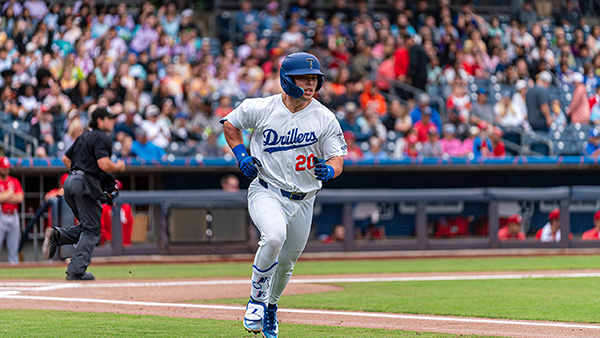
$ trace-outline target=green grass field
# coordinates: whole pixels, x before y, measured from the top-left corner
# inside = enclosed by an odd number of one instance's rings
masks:
[[[259,337],[244,331],[239,322],[151,316],[142,316],[99,313],[81,313],[57,311],[0,310],[0,337],[159,337],[204,337],[208,338]],[[350,337],[373,338],[377,337],[388,338],[423,337],[428,338],[459,337],[459,335],[391,330],[334,327],[310,325],[299,325],[282,323],[280,329],[285,332],[285,338],[346,338]],[[460,337],[476,337],[474,336],[460,335]]]
[[[594,296],[600,278],[545,278],[540,279],[363,283],[340,283],[344,290],[317,294],[283,296],[280,302],[280,307],[423,314],[559,321],[587,323],[600,323],[597,310],[600,306],[600,298]],[[133,336],[186,337],[253,337],[243,331],[237,322],[147,316],[61,312],[0,310],[0,336],[14,337],[101,336],[106,337]],[[554,257],[519,257],[438,259],[331,261],[299,261],[294,275],[311,275],[367,273],[433,272],[499,271],[503,270],[600,269],[600,256],[558,256]],[[96,265],[92,263],[90,270],[100,279],[148,279],[162,278],[249,277],[249,263],[170,264]],[[287,337],[455,337],[452,335],[405,332],[401,331],[339,328],[288,324],[284,323],[281,328]],[[0,279],[5,280],[20,278],[63,280],[64,267],[45,267],[41,268],[14,268],[0,269]],[[245,304],[246,298],[212,300],[211,303]],[[67,319],[69,330],[63,329]]]
[[[299,261],[294,271],[294,275],[354,274],[359,273],[391,273],[414,272],[445,272],[527,270],[576,269],[600,269],[600,256],[545,256],[543,257],[511,257],[489,258],[452,258],[389,260],[363,260],[315,261]],[[244,277],[248,277],[251,272],[251,262],[243,263],[163,264],[101,265],[96,265],[92,262],[89,271],[93,272],[97,277],[105,279],[138,279],[172,278]],[[58,266],[37,268],[18,268],[0,269],[0,279],[13,279],[22,278],[35,279],[64,278],[65,267]]]

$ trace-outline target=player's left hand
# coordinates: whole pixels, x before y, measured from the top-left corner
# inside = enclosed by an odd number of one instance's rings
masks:
[[[326,182],[330,179],[334,177],[335,173],[335,171],[332,166],[326,164],[324,159],[320,159],[316,158],[315,161],[316,161],[315,170],[314,168],[316,178],[321,181]]]

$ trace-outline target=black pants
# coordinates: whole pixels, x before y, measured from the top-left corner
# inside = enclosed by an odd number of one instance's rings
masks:
[[[93,251],[101,236],[101,222],[102,206],[98,194],[101,193],[99,180],[83,173],[84,172],[79,171],[70,174],[64,185],[64,189],[65,193],[64,198],[78,220],[80,225],[60,230],[61,234],[58,245],[76,244],[71,260],[67,268],[67,273],[81,274],[84,273],[91,262],[91,258]]]

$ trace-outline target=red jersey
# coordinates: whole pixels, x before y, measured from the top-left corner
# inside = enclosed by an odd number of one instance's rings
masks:
[[[595,228],[593,228],[589,230],[584,232],[582,236],[582,240],[600,240],[599,233],[597,229]]]
[[[437,126],[432,122],[425,124],[421,121],[417,121],[413,126],[413,129],[417,131],[418,137],[418,141],[423,143],[427,141],[428,139],[428,133],[430,129],[430,128],[434,128],[437,132]]]
[[[493,149],[493,153],[495,157],[503,157],[506,155],[506,151],[504,143],[501,140]]]
[[[122,204],[121,206],[120,215],[122,231],[122,243],[125,245],[131,245],[131,238],[133,222],[132,210],[131,205],[127,204]],[[105,241],[112,241],[112,206],[104,204],[103,206],[101,221],[101,244],[104,244]]]
[[[18,179],[8,175],[6,180],[0,180],[0,192],[5,192],[3,191],[11,190],[15,193],[22,193],[23,191],[22,187]],[[14,213],[18,211],[19,204],[9,203],[2,203],[2,213]]]
[[[396,76],[397,77],[401,75],[407,76],[409,67],[410,61],[410,59],[408,51],[405,47],[400,47],[394,52],[395,62],[394,72]]]
[[[497,236],[499,241],[516,240],[522,241],[526,239],[526,238],[525,234],[521,231],[515,236],[509,234],[507,225],[499,230],[498,231]]]

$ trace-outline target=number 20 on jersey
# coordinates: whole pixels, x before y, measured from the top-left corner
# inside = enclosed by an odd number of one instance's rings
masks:
[[[315,160],[316,158],[314,154],[310,154],[308,157],[304,155],[299,155],[296,157],[296,161],[295,170],[298,171],[303,171],[307,170],[314,169],[315,165]]]

